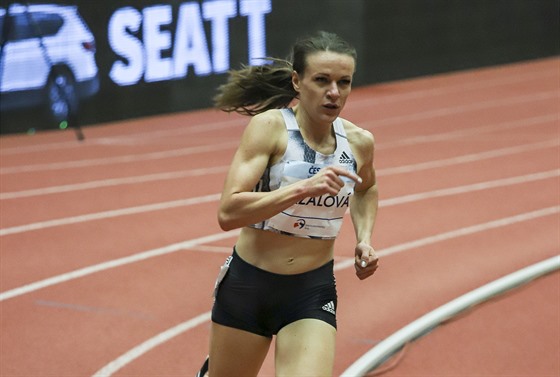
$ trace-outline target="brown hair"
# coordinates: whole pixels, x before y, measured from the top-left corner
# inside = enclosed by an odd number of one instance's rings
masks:
[[[322,31],[314,35],[298,40],[294,45],[292,50],[291,61],[273,58],[264,59],[271,64],[256,66],[242,66],[241,70],[230,70],[228,81],[217,89],[219,93],[214,97],[215,107],[227,112],[237,112],[244,115],[255,115],[271,109],[287,107],[298,94],[293,87],[291,77],[294,70],[303,77],[306,66],[306,59],[308,55],[323,51],[329,51],[349,55],[356,61],[357,57],[356,50],[336,34]]]

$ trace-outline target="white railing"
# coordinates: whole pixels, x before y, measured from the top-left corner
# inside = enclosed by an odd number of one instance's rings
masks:
[[[486,301],[495,296],[503,293],[522,284],[554,271],[560,269],[560,255],[553,257],[532,265],[510,274],[472,291],[430,312],[404,327],[376,345],[361,357],[342,373],[341,377],[361,377],[379,366],[407,343],[414,340],[433,328],[455,316],[459,313],[480,303]]]

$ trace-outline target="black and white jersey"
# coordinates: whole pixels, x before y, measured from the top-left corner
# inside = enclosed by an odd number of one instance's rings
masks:
[[[255,190],[261,192],[271,191],[291,184],[300,180],[309,178],[325,167],[334,165],[342,167],[356,174],[357,164],[347,139],[342,120],[338,117],[333,123],[336,140],[336,149],[333,154],[325,155],[314,150],[307,145],[301,133],[292,109],[281,109],[288,135],[287,147],[283,157],[278,163],[266,169]],[[336,196],[326,195],[305,198],[278,214],[262,222],[250,226],[254,228],[273,231],[293,236],[322,239],[334,239],[338,235],[344,215],[349,206],[350,198],[354,191],[355,182],[345,177],[340,177],[346,184]]]

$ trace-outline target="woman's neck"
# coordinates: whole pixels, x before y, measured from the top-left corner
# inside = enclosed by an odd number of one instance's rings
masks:
[[[321,124],[314,122],[308,115],[302,107],[301,108],[298,103],[293,109],[298,126],[303,137],[307,144],[315,150],[325,154],[330,154],[336,147],[336,141],[333,128],[332,123]]]

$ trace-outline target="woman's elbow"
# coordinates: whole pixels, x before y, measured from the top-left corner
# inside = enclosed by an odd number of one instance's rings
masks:
[[[235,223],[234,219],[230,216],[225,212],[225,211],[221,210],[218,213],[218,223],[221,229],[225,231],[229,231],[234,229],[238,227]]]

